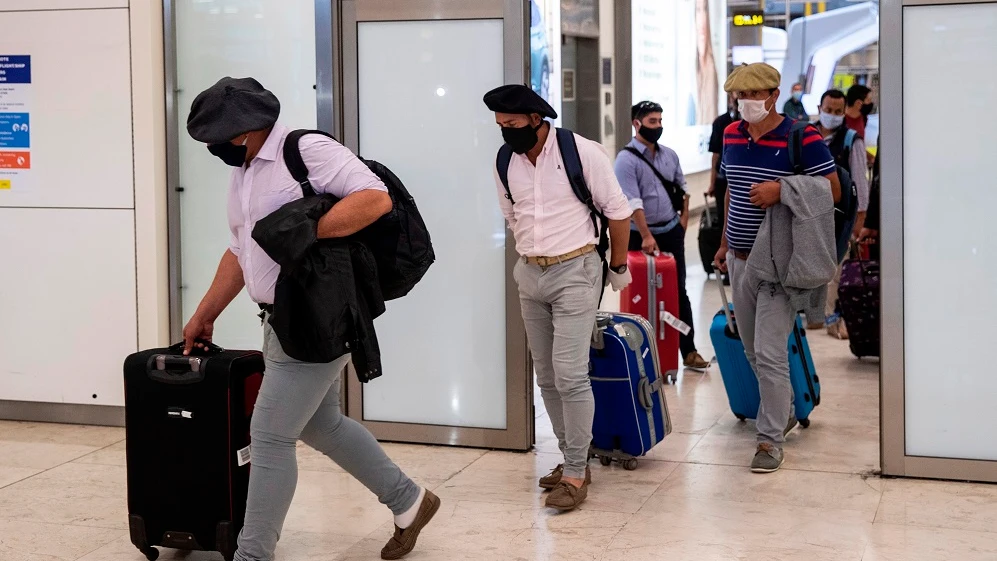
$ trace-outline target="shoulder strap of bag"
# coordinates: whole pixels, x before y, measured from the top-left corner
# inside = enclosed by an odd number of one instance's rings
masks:
[[[795,175],[805,175],[805,170],[802,153],[804,132],[811,124],[805,121],[796,121],[792,125],[788,141],[788,148],[791,166]]]
[[[315,196],[316,194],[308,178],[309,171],[302,158],[299,147],[299,142],[301,137],[308,134],[319,134],[327,137],[333,140],[337,140],[332,135],[324,131],[317,130],[297,129],[288,134],[285,140],[282,153],[285,164],[293,179],[298,182],[301,187],[305,197]]]
[[[652,170],[655,175],[664,186],[671,191],[673,191],[679,188],[678,184],[665,178],[663,175],[641,151],[631,146],[627,146],[622,149],[636,156],[640,159]]]
[[[596,233],[599,234],[600,228],[599,223],[601,219],[604,225],[606,221],[602,212],[596,207],[590,190],[587,185],[575,138],[573,132],[566,129],[556,128],[556,137],[560,153],[565,166],[565,171],[575,196],[588,207]]]
[[[506,193],[506,197],[510,202],[510,204],[516,204],[511,193],[508,177],[508,172],[512,157],[513,151],[509,144],[504,144],[498,151],[496,163],[496,168],[499,178],[505,189]]]

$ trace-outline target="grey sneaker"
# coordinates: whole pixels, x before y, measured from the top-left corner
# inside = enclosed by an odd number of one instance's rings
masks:
[[[784,456],[783,451],[768,443],[759,443],[756,454],[751,464],[751,471],[755,473],[771,473],[776,471],[780,468],[784,461]]]
[[[791,431],[799,425],[799,421],[797,420],[795,416],[792,416],[789,421],[784,431],[784,437],[788,435]]]

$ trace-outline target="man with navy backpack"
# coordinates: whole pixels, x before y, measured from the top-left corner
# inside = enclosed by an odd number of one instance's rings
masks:
[[[821,98],[819,119],[815,124],[828,147],[838,167],[847,171],[854,188],[857,200],[857,210],[851,235],[856,240],[863,227],[869,203],[869,182],[866,170],[866,148],[863,137],[846,125],[846,95],[838,89],[831,89],[824,93]],[[844,321],[836,310],[837,300],[837,291],[841,270],[840,265],[836,276],[829,286],[829,295],[827,301],[825,327],[830,336],[847,340],[848,336]],[[850,186],[842,185],[844,190]]]
[[[587,465],[594,417],[594,398],[588,374],[589,352],[597,310],[606,280],[620,291],[632,280],[626,266],[631,208],[616,179],[608,152],[599,144],[562,129],[556,129],[546,120],[558,117],[550,105],[527,86],[509,84],[486,93],[483,101],[494,113],[506,144],[499,151],[495,171],[500,207],[514,235],[519,258],[513,272],[519,288],[522,311],[538,381],[565,462],[539,481],[542,488],[552,490],[545,505],[561,511],[573,510],[586,499],[591,478]],[[613,244],[610,252],[607,231]]]
[[[264,323],[265,376],[255,405],[251,427],[250,477],[244,525],[238,539],[235,561],[271,561],[297,484],[296,442],[300,439],[326,455],[372,491],[394,513],[395,533],[381,552],[382,559],[399,559],[414,548],[417,537],[439,509],[440,499],[408,478],[390,458],[363,425],[343,415],[340,406],[341,373],[351,358],[347,353],[329,362],[311,362],[292,358],[269,322]],[[276,121],[281,108],[278,99],[253,78],[224,78],[194,98],[186,128],[193,139],[207,145],[207,150],[231,168],[227,213],[231,237],[212,284],[183,331],[186,355],[212,338],[214,321],[243,289],[272,317],[280,267],[260,246],[252,235],[255,225],[285,205],[300,200],[304,194],[282,154],[292,130]],[[309,134],[300,139],[298,147],[311,190],[340,199],[318,220],[312,235],[325,241],[340,240],[361,231],[392,210],[393,203],[384,183],[367,165],[345,147],[323,135]]]

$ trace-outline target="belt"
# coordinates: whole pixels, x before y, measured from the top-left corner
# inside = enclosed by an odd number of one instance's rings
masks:
[[[544,268],[571,260],[583,256],[596,250],[596,245],[589,244],[581,248],[568,253],[557,256],[549,257],[523,257],[523,260],[528,263],[537,265]]]
[[[734,250],[732,252],[735,258],[739,260],[746,261],[748,259],[750,252],[745,252]]]

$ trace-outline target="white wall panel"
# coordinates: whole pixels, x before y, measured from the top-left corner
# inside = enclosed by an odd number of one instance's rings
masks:
[[[8,11],[45,10],[69,10],[103,8],[125,8],[129,5],[128,0],[3,0],[0,4],[0,12]],[[146,2],[149,0],[141,0],[140,1]]]
[[[10,400],[123,406],[122,365],[124,357],[136,350],[136,297],[133,210],[0,209],[0,262],[3,270],[0,294],[0,400]]]
[[[997,460],[993,429],[997,424],[997,409],[993,405],[997,382],[988,353],[993,346],[995,308],[992,296],[997,264],[997,238],[988,232],[997,202],[997,192],[993,187],[993,147],[991,135],[997,124],[992,102],[997,98],[997,79],[992,71],[997,65],[997,4],[904,7],[903,81],[903,151],[904,321],[906,453],[911,456],[989,460]],[[961,96],[955,118],[942,118],[934,84],[954,84],[973,95]]]
[[[132,136],[128,9],[0,12],[0,55],[31,55],[32,79],[30,90],[31,168],[26,181],[16,183],[12,189],[0,191],[0,206],[47,207],[132,208],[133,202]]]

